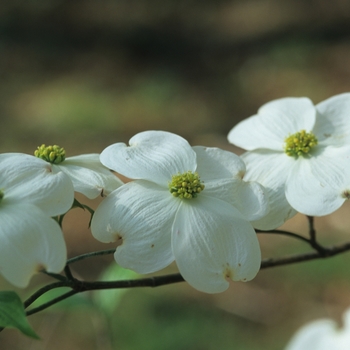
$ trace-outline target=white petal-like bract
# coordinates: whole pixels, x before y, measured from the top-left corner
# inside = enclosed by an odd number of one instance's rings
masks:
[[[169,265],[174,259],[171,247],[171,228],[177,209],[180,203],[179,200],[174,200],[168,191],[161,187],[151,182],[138,180],[126,184],[110,194],[99,206],[95,212],[91,226],[91,230],[94,237],[100,241],[106,243],[121,240],[122,244],[118,247],[115,255],[117,262],[122,266],[134,270],[139,273],[149,273],[157,271]]]
[[[107,195],[123,184],[121,180],[105,167],[101,163],[99,159],[99,154],[85,154],[83,155],[75,156],[66,158],[61,164],[53,165],[53,169],[58,172],[61,171],[68,175],[72,182],[75,191],[84,194],[87,198],[92,199],[97,197],[100,195]]]
[[[259,109],[258,114],[244,120],[239,123],[228,133],[228,141],[246,150],[265,149],[279,151],[283,151],[284,138],[303,129],[310,131],[313,127],[315,123],[316,113],[316,109],[308,98],[284,98],[278,100],[272,101],[264,105]]]
[[[140,133],[131,138],[129,142],[129,146],[123,143],[119,143],[111,145],[104,150],[100,155],[100,159],[103,165],[131,179],[143,179],[166,186],[173,175],[179,172],[182,173],[188,171],[195,171],[196,163],[196,155],[186,140],[179,136],[168,132],[156,131],[149,131]]]
[[[339,190],[348,180],[347,174],[350,174],[350,147],[337,148],[330,146],[324,148],[322,154],[317,155],[308,159],[300,158],[291,168],[287,178],[285,190],[287,200],[298,211],[310,216],[320,216],[330,214],[336,210],[343,204],[346,199]]]
[[[247,165],[247,170],[246,177],[247,181],[259,181],[264,187],[268,194],[269,202],[269,210],[266,215],[253,221],[252,223],[255,228],[263,230],[269,230],[281,226],[286,221],[296,214],[296,210],[291,207],[286,198],[285,193],[285,182],[288,174],[283,169],[292,165],[292,159],[284,157],[282,153],[269,150],[256,150],[258,151],[244,153],[241,157]],[[279,176],[275,176],[277,172]]]
[[[193,147],[197,156],[197,173],[202,174],[201,178],[204,182],[206,190],[202,195],[218,198],[230,203],[243,214],[248,221],[253,221],[263,217],[269,212],[269,201],[268,194],[264,187],[256,181],[246,181],[246,168],[245,164],[240,157],[233,153],[217,148],[211,148],[200,146]]]
[[[328,319],[317,320],[306,325],[299,330],[297,332],[293,337],[285,349],[286,350],[346,350],[350,349],[350,310],[347,310],[344,315],[344,323],[342,328],[339,328],[335,321]]]
[[[229,285],[228,280],[239,281],[248,281],[255,277],[260,268],[261,258],[260,249],[255,232],[251,225],[229,204],[220,200],[202,196],[192,203],[183,202],[176,216],[173,227],[172,242],[174,253],[180,272],[187,282],[200,291],[211,293],[217,293],[226,290]]]
[[[350,124],[349,120],[350,102],[350,93],[344,93],[332,97],[316,105],[316,108],[318,113],[314,129],[315,135],[316,133],[320,141],[332,145],[339,145],[350,144]]]
[[[52,169],[52,165],[43,160],[30,155],[14,153],[8,153],[4,154],[0,154],[0,189],[5,193],[3,201],[12,202],[17,202],[22,201],[31,203],[37,206],[50,216],[54,216],[66,213],[70,209],[74,199],[74,191],[72,183],[68,176],[62,172],[58,173],[54,173]]]
[[[31,277],[36,273],[43,269],[49,272],[58,273],[62,271],[65,265],[67,257],[66,247],[62,232],[57,222],[50,218],[34,205],[25,203],[19,203],[8,205],[0,202],[0,272],[9,282],[18,287],[23,288],[27,286]]]

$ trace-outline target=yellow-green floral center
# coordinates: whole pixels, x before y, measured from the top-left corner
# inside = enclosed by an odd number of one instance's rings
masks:
[[[182,174],[173,175],[170,183],[169,181],[169,189],[171,194],[175,197],[183,199],[189,199],[196,198],[199,193],[202,192],[205,186],[201,181],[199,176],[197,172],[191,173],[193,172],[189,171]]]
[[[309,133],[304,130],[300,130],[302,131],[296,133],[289,136],[285,139],[285,152],[288,156],[295,157],[304,156],[310,153],[311,149],[319,143],[316,137],[313,133]]]
[[[53,164],[58,164],[65,160],[65,149],[57,145],[49,146],[45,146],[47,145],[43,144],[35,150],[34,154],[35,156]]]

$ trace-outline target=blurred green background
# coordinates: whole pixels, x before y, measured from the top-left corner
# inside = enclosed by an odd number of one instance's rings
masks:
[[[350,2],[346,0],[215,0],[149,0],[64,1],[60,0],[0,2],[0,122],[1,128],[0,151],[32,153],[41,143],[62,145],[69,155],[100,152],[111,143],[127,140],[136,133],[151,129],[160,129],[180,134],[194,145],[216,146],[240,152],[226,142],[226,134],[238,121],[251,115],[264,103],[284,96],[308,96],[316,103],[333,95],[350,90]],[[318,317],[332,317],[339,320],[344,309],[350,305],[350,290],[349,253],[334,258],[261,271],[254,281],[247,283],[233,283],[227,292],[217,295],[207,295],[194,290],[184,283],[153,289],[132,290],[114,297],[116,301],[108,307],[100,300],[109,297],[86,293],[57,307],[30,317],[30,321],[43,341],[33,341],[10,329],[0,333],[0,348],[15,350],[98,349],[145,350],[178,349],[209,350],[213,349],[266,350],[282,349],[296,329],[304,323]],[[108,247],[93,240],[87,226],[89,215],[75,208],[63,224],[70,256]],[[349,208],[348,204],[332,215],[315,221],[322,243],[333,244],[349,240]],[[259,235],[264,258],[309,251],[303,244],[284,237]],[[76,264],[73,271],[77,276],[91,280],[98,278],[112,261],[110,256]],[[307,220],[298,215],[285,226],[297,232],[307,233]],[[28,289],[18,292],[24,298],[50,279],[36,275]],[[6,282],[1,280],[1,289],[13,289]],[[177,269],[172,266],[163,273],[173,272]],[[83,198],[79,198],[86,204],[97,205]]]

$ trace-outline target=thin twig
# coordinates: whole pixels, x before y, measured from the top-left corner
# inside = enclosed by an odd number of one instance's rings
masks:
[[[269,234],[279,234],[284,235],[298,239],[303,241],[309,244],[310,244],[310,240],[307,238],[295,233],[283,230],[272,230],[270,231],[256,230],[256,233]]]
[[[310,260],[321,259],[331,257],[350,250],[350,242],[341,245],[335,246],[328,248],[324,248],[324,251],[320,252],[320,251],[309,252],[307,253],[288,256],[287,257],[263,259],[261,265],[261,269],[291,264],[299,262],[309,261]]]
[[[39,271],[47,275],[60,281],[65,281],[66,279],[66,277],[60,274],[52,273],[48,272],[44,270]]]
[[[70,287],[70,283],[67,279],[66,281],[63,281],[52,283],[41,288],[27,299],[24,303],[24,307],[26,308],[29,306],[36,300],[41,296],[47,292],[53,289],[63,287]]]
[[[100,251],[92,252],[80,255],[70,259],[68,259],[66,265],[71,264],[84,259],[96,256],[112,254],[115,252],[116,248],[111,249],[105,250]]]
[[[79,286],[80,291],[93,290],[116,289],[129,288],[150,287],[154,288],[155,287],[162,286],[175,283],[182,282],[185,280],[178,272],[174,274],[160,276],[156,276],[131,280],[107,281],[102,281],[90,282],[82,281]]]
[[[73,280],[76,278],[74,278],[70,269],[68,265],[67,263],[64,269],[65,274],[68,280]]]
[[[309,228],[309,232],[310,240],[314,242],[316,241],[316,231],[314,227],[314,217],[312,216],[306,216],[306,217],[308,221]]]
[[[161,276],[157,276],[132,280],[106,281],[99,281],[91,282],[75,280],[68,280],[65,282],[59,282],[55,284],[51,284],[49,288],[42,288],[23,304],[27,307],[42,295],[53,288],[64,287],[70,287],[72,290],[37,307],[26,312],[27,316],[36,313],[45,309],[71,296],[81,292],[94,290],[117,289],[147,287],[156,287],[185,281],[179,273],[175,274]]]
[[[41,305],[26,312],[27,317],[28,316],[34,314],[43,310],[53,305],[70,297],[78,293],[79,293],[79,291],[73,290],[70,291],[60,296],[55,298],[48,302]]]
[[[328,249],[324,247],[317,242],[316,235],[316,231],[314,225],[314,217],[312,216],[306,216],[307,220],[308,220],[309,230],[309,234],[310,238],[309,242],[312,248],[313,248],[317,251],[322,255],[327,255],[328,253]]]

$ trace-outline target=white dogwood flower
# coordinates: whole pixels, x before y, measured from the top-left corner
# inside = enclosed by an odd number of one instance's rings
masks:
[[[350,94],[342,94],[331,98],[315,106],[308,98],[284,98],[267,103],[259,109],[258,114],[242,121],[231,130],[228,136],[228,141],[248,151],[242,157],[247,166],[247,179],[257,181],[264,185],[269,193],[271,210],[269,214],[261,220],[254,222],[255,227],[263,229],[275,228],[294,215],[297,211],[312,216],[318,216],[330,214],[340,207],[346,199],[345,176],[350,167],[350,122],[349,118],[350,108]]]
[[[135,181],[127,183],[110,194],[98,207],[92,220],[91,229],[95,238],[106,243],[121,240],[121,245],[116,248],[115,259],[122,266],[143,273],[151,273],[162,269],[175,260],[182,275],[187,282],[199,290],[210,293],[221,292],[229,286],[227,279],[246,281],[253,279],[260,268],[261,255],[258,240],[249,220],[255,220],[266,214],[268,207],[264,189],[260,184],[243,182],[245,166],[237,155],[214,148],[192,147],[181,137],[167,132],[157,131],[147,131],[135,135],[129,142],[130,147],[123,143],[119,143],[109,146],[102,152],[100,157],[102,164]]]
[[[71,207],[73,200],[73,187],[71,182],[65,174],[61,173],[54,174],[49,165],[43,166],[42,161],[34,157],[23,155],[19,157],[15,154],[0,154],[0,273],[11,283],[19,287],[27,286],[32,275],[42,269],[52,272],[58,273],[64,268],[67,256],[65,242],[59,224],[49,217],[65,213]]]
[[[293,337],[287,346],[285,350],[311,350],[309,349],[318,350],[346,350],[350,349],[350,310],[347,310],[343,317],[344,319],[343,325],[340,329],[336,322],[330,319],[321,319],[310,323],[301,328]]]

